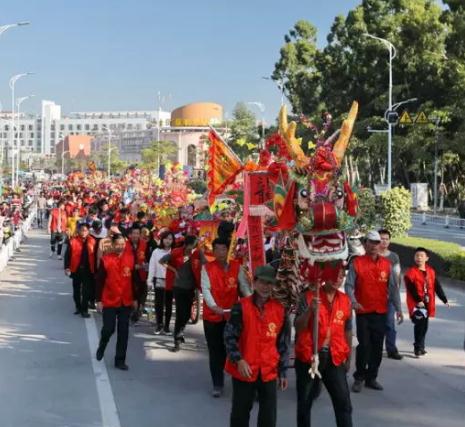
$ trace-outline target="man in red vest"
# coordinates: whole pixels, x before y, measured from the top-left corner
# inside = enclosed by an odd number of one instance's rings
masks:
[[[136,323],[139,319],[146,300],[148,291],[147,282],[148,267],[147,260],[148,249],[147,248],[147,241],[141,238],[141,230],[139,226],[133,225],[129,231],[129,239],[126,244],[126,250],[129,250],[133,254],[135,262],[135,271],[133,276],[134,286],[136,290],[136,298],[138,302],[138,310],[133,311],[132,320]]]
[[[67,226],[67,218],[64,201],[60,200],[58,203],[58,207],[51,210],[48,223],[48,231],[51,236],[50,245],[51,243],[51,248],[50,259],[55,252],[55,247],[57,244],[57,256],[60,261],[62,258],[61,254],[63,245],[65,238],[65,234]]]
[[[289,319],[281,303],[271,297],[273,284],[276,283],[276,272],[273,267],[267,265],[256,268],[253,285],[254,293],[250,296],[244,298],[232,308],[231,316],[225,328],[224,337],[227,354],[226,370],[232,377],[233,391],[230,427],[247,427],[256,392],[258,393],[259,407],[257,426],[262,427],[275,427],[277,415],[277,381],[282,391],[288,387],[286,373],[289,357],[290,331]]]
[[[382,386],[377,380],[378,372],[382,359],[383,346],[386,329],[386,323],[388,308],[388,299],[394,305],[398,322],[403,322],[403,315],[401,310],[400,295],[390,261],[379,254],[381,239],[380,234],[376,231],[369,231],[366,236],[365,248],[366,255],[355,257],[349,268],[345,289],[352,302],[352,306],[356,312],[356,320],[358,345],[356,349],[356,370],[354,374],[355,381],[352,387],[353,392],[361,392],[363,381],[365,381],[365,386],[377,390],[383,390]]]
[[[405,274],[404,279],[406,287],[407,303],[409,314],[414,325],[414,355],[418,357],[426,354],[425,345],[425,338],[428,328],[428,319],[435,316],[435,295],[437,294],[441,301],[449,307],[448,301],[441,285],[438,280],[434,269],[428,265],[429,256],[428,251],[424,248],[420,247],[416,249],[414,258],[415,264]]]
[[[93,237],[89,235],[89,226],[85,223],[78,223],[78,235],[70,239],[65,255],[64,265],[66,274],[72,278],[73,288],[73,297],[76,309],[74,314],[80,314],[85,318],[89,318],[88,310],[89,300],[93,284],[93,276],[95,269],[95,241]]]
[[[217,398],[222,395],[224,384],[224,368],[226,360],[226,351],[224,343],[224,328],[232,306],[238,302],[239,295],[248,296],[252,293],[239,261],[235,260],[228,261],[229,241],[218,237],[212,243],[213,253],[215,260],[206,264],[202,270],[201,282],[203,297],[203,322],[205,335],[209,352],[209,363],[213,386],[212,396]]]
[[[349,389],[346,374],[350,367],[350,363],[352,343],[352,307],[350,299],[347,295],[338,290],[344,281],[344,269],[341,263],[334,267],[329,266],[324,269],[322,279],[324,283],[320,290],[320,299],[316,298],[314,291],[309,290],[303,296],[298,306],[295,321],[296,335],[295,358],[297,398],[297,427],[311,427],[311,410],[313,402],[319,393],[320,377],[316,376],[312,379],[309,372],[313,358],[314,341],[313,332],[315,308],[319,304],[318,315],[318,338],[319,370],[321,378],[327,389],[332,401],[338,427],[352,427],[352,409]]]
[[[129,370],[125,362],[129,331],[129,320],[132,308],[137,309],[136,293],[132,278],[135,263],[133,254],[125,249],[125,238],[120,234],[114,234],[112,238],[113,242],[112,251],[104,254],[101,258],[96,278],[96,291],[97,309],[102,312],[103,323],[100,342],[95,356],[99,361],[103,358],[106,347],[114,331],[117,323],[117,337],[115,361],[115,367],[121,370]]]

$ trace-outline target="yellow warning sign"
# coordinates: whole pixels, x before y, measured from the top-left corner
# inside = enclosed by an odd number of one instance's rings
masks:
[[[413,121],[411,117],[408,112],[408,111],[405,110],[402,114],[399,120],[399,123],[405,125],[409,125],[413,124]]]
[[[420,112],[417,116],[415,120],[415,124],[419,124],[424,125],[431,123],[430,122],[428,118],[424,112]]]

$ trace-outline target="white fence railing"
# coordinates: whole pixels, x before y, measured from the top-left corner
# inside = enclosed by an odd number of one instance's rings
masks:
[[[423,213],[412,213],[412,221],[414,224],[433,225],[441,226],[447,228],[456,228],[465,229],[465,219],[457,217],[446,215],[442,216]]]
[[[15,231],[14,235],[8,239],[7,243],[2,245],[0,251],[0,272],[4,270],[8,262],[15,252],[20,246],[24,236],[31,227],[36,215],[36,209],[31,209],[30,213],[19,229]]]

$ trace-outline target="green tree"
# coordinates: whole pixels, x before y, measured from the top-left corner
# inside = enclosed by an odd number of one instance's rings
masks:
[[[312,24],[303,20],[299,20],[284,38],[285,43],[280,52],[280,58],[276,64],[271,78],[279,83],[278,84],[283,85],[294,112],[299,113],[308,114],[313,113],[320,103],[321,89],[321,80],[322,74],[319,66],[319,58],[321,54],[317,48],[317,30]]]
[[[111,146],[110,151],[110,164],[111,174],[117,174],[123,171],[128,167],[128,163],[120,159],[119,149],[115,146]],[[94,161],[98,168],[105,172],[108,170],[108,144],[103,144],[100,149],[96,151],[91,153],[90,159]]]
[[[238,103],[235,107],[233,113],[233,119],[230,126],[230,134],[228,139],[228,143],[236,154],[243,160],[244,160],[253,153],[258,151],[258,146],[260,138],[254,113],[248,109],[244,103]]]
[[[411,216],[410,211],[412,203],[411,193],[404,188],[397,187],[385,192],[381,196],[381,201],[382,217],[384,221],[383,227],[389,230],[393,237],[403,237],[411,227]]]
[[[143,149],[141,154],[142,158],[141,164],[143,168],[151,170],[157,170],[160,165],[165,163],[168,161],[177,161],[178,148],[175,142],[169,141],[153,141],[149,148]]]

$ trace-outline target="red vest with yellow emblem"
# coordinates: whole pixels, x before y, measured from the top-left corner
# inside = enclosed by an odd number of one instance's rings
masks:
[[[387,258],[380,256],[375,260],[367,255],[355,257],[353,264],[356,275],[355,292],[355,297],[358,303],[363,306],[363,310],[356,310],[357,314],[374,313],[385,314],[388,310],[389,277],[391,269],[391,263]]]
[[[67,225],[67,215],[65,210],[62,210],[60,214],[60,208],[53,208],[51,211],[51,218],[50,229],[52,233],[58,231],[59,226],[58,226],[60,221],[61,228],[60,232],[64,233],[65,231],[66,233]],[[60,220],[61,217],[61,222]]]
[[[234,304],[238,301],[239,297],[238,282],[238,278],[240,267],[240,263],[234,259],[230,261],[228,270],[225,270],[221,264],[216,260],[206,264],[205,266],[210,282],[211,287],[210,290],[213,298],[217,306],[224,309],[231,309]],[[224,316],[219,315],[212,311],[204,301],[203,308],[203,319],[212,322],[220,322],[224,320]]]
[[[428,303],[426,305],[429,317],[435,317],[435,283],[436,279],[435,274],[435,270],[428,265],[426,265],[426,276],[418,267],[414,266],[412,267],[406,272],[405,277],[407,279],[412,283],[413,283],[417,291],[419,297],[423,300],[425,299],[425,295],[428,295],[429,299]],[[407,304],[410,316],[412,314],[417,303],[407,290]]]
[[[101,261],[105,269],[106,273],[105,281],[102,294],[102,303],[104,308],[127,306],[131,306],[134,299],[132,284],[132,275],[134,268],[134,257],[130,251],[124,250],[120,257],[117,253],[109,253],[102,256]]]
[[[77,236],[70,239],[70,242],[69,242],[71,250],[70,269],[71,273],[75,273],[78,269],[80,264],[83,247],[84,242],[81,237]],[[91,273],[94,273],[95,269],[95,239],[91,236],[87,236],[85,244],[87,248],[89,263]]]
[[[134,247],[131,241],[129,239],[126,243],[126,250],[132,252],[135,258],[135,264],[141,265],[146,262],[147,240],[140,238],[136,250],[134,250]],[[144,282],[146,281],[148,276],[148,272],[141,268],[137,270],[137,274],[140,280]]]
[[[252,371],[251,377],[247,378],[242,377],[237,369],[237,365],[228,359],[226,363],[225,369],[232,377],[245,382],[255,382],[260,374],[261,378],[263,382],[268,382],[277,378],[278,374],[279,355],[277,347],[277,339],[283,327],[285,315],[285,310],[281,303],[273,299],[268,300],[265,304],[262,313],[253,301],[253,295],[241,299],[240,303],[242,307],[242,321],[243,325],[241,335],[239,339],[239,350],[243,358],[249,365]]]
[[[338,366],[346,361],[350,354],[350,348],[345,335],[345,325],[347,320],[351,318],[351,311],[352,311],[350,298],[345,294],[337,290],[332,304],[330,304],[324,291],[320,291],[321,303],[319,309],[318,350],[321,349],[326,338],[329,334],[329,345],[332,361],[335,366]],[[304,363],[310,363],[313,356],[313,323],[311,318],[306,329],[298,333],[296,337],[295,354],[296,358]],[[312,291],[307,291],[305,295],[306,300],[309,307],[311,306],[314,296]]]

